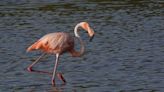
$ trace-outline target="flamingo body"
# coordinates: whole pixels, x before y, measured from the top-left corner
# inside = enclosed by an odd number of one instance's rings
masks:
[[[61,54],[67,51],[72,51],[70,50],[74,49],[74,37],[72,37],[69,33],[63,32],[58,32],[54,33],[50,33],[46,35],[41,38],[36,42],[30,46],[27,50],[27,51],[38,50],[38,49],[42,50],[47,53],[51,53],[55,54],[57,53]]]

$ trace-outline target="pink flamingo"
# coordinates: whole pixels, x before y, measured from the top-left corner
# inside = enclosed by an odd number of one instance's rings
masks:
[[[51,83],[55,86],[55,79],[56,73],[57,75],[57,77],[65,83],[67,82],[65,80],[61,73],[57,73],[56,72],[59,59],[59,56],[65,52],[69,52],[73,57],[78,57],[83,55],[84,53],[84,44],[79,34],[78,33],[79,30],[77,29],[80,27],[87,31],[90,38],[90,42],[94,36],[95,32],[90,27],[88,23],[86,22],[81,22],[79,23],[75,26],[74,31],[75,36],[80,42],[81,47],[80,51],[76,51],[74,48],[74,37],[69,34],[70,33],[62,32],[50,33],[44,36],[37,41],[33,44],[27,48],[27,52],[34,50],[42,50],[44,53],[35,61],[30,65],[29,65],[27,69],[29,72],[33,72],[37,70],[33,70],[32,67],[34,65],[41,59],[41,57],[45,56],[47,54],[45,53],[56,54],[56,60],[53,72]],[[46,73],[48,72],[39,71],[38,72]]]

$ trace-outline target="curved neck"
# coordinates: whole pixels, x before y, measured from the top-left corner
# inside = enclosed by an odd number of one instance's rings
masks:
[[[77,24],[74,29],[74,31],[76,38],[80,41],[80,45],[81,45],[80,51],[77,51],[73,49],[70,51],[72,55],[73,56],[78,57],[83,55],[84,54],[85,46],[84,48],[84,43],[80,37],[78,33],[78,29],[80,26],[81,25]]]
[[[85,48],[84,43],[80,37],[78,39],[80,42],[81,47],[80,50],[79,54],[81,57],[84,53]]]
[[[82,42],[81,38],[77,38],[80,42],[80,47],[81,45],[80,51],[77,51],[73,49],[72,54],[72,56],[78,57],[83,55],[84,53],[85,48],[84,45],[83,40]]]
[[[74,29],[74,33],[76,37],[80,38],[79,34],[78,33],[78,29],[80,26],[81,25],[77,24]]]

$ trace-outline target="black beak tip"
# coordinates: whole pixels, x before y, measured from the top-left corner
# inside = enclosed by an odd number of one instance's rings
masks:
[[[94,34],[89,40],[91,43],[93,38],[94,38]]]

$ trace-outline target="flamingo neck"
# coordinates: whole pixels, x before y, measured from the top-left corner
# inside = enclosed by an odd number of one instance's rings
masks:
[[[78,33],[78,29],[80,26],[80,24],[77,24],[74,29],[74,33],[76,37],[80,38],[80,37]]]
[[[71,53],[73,57],[78,57],[83,55],[84,53],[85,47],[83,41],[82,42],[81,38],[77,38],[79,37],[76,38],[80,41],[80,45],[81,45],[80,51],[76,51],[75,49],[71,49],[70,52]]]
[[[78,56],[82,56],[84,52],[85,46],[84,48],[84,44],[79,34],[78,33],[78,29],[80,26],[80,24],[77,24],[74,29],[75,38],[76,36],[79,41],[80,41],[80,45],[81,45],[80,51],[77,51],[73,49],[71,51],[72,56],[76,56],[74,57]]]
[[[80,52],[78,52],[80,57],[81,56],[85,53],[84,52],[85,48],[84,43],[80,37],[77,39],[80,41],[81,49],[80,47]]]

